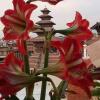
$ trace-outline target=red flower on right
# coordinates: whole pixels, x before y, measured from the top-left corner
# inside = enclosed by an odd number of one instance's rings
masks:
[[[44,73],[48,73],[52,75],[54,75],[62,79],[67,81],[68,83],[80,88],[81,89],[85,92],[88,98],[91,98],[91,94],[90,87],[93,86],[93,81],[91,75],[88,70],[87,65],[82,57],[82,55],[83,47],[81,42],[86,40],[91,39],[92,35],[93,36],[92,32],[88,29],[89,23],[86,19],[82,19],[82,15],[81,17],[80,13],[76,12],[76,16],[74,21],[70,23],[67,24],[71,27],[76,27],[75,29],[77,30],[72,31],[72,33],[64,38],[64,40],[56,40],[51,42],[51,45],[56,48],[57,48],[57,49],[60,53],[60,58],[59,62],[56,63],[56,64],[44,69],[42,72]],[[74,91],[76,90],[71,90]]]
[[[82,17],[80,13],[78,12],[76,12],[75,20],[69,23],[67,23],[67,26],[72,27],[76,27],[76,30],[72,31],[69,35],[75,37],[73,38],[77,38],[77,40],[82,41],[84,41],[92,38],[93,34],[92,33],[89,29],[88,26],[89,28],[89,24],[88,20],[84,19],[82,19]]]
[[[63,41],[54,41],[53,40],[52,45],[55,47],[59,50],[60,54],[60,61],[55,65],[53,67],[51,66],[54,73],[52,74],[56,76],[57,76],[62,79],[65,80],[67,80],[69,84],[75,85],[75,86],[79,87],[85,91],[88,96],[88,97],[92,97],[91,96],[90,88],[89,87],[93,85],[92,77],[91,76],[88,71],[87,66],[87,65],[83,59],[82,58],[82,54],[81,52],[82,48],[80,48],[80,44],[81,46],[80,42],[77,41],[77,39],[69,36],[70,37],[66,37]]]

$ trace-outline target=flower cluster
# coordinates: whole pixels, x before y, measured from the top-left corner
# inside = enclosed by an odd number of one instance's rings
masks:
[[[14,94],[23,88],[29,85],[32,81],[33,79],[29,76],[31,75],[29,75],[24,72],[23,73],[23,68],[24,64],[23,66],[23,61],[20,60],[15,57],[14,53],[10,52],[12,53],[9,53],[5,59],[3,64],[0,64],[0,93],[5,96],[6,96]]]
[[[26,53],[24,48],[23,44],[22,40],[23,41],[29,38],[29,35],[28,35],[30,31],[34,29],[34,24],[32,20],[30,20],[30,16],[33,10],[34,10],[38,7],[36,5],[32,4],[27,4],[22,0],[13,0],[13,2],[14,10],[9,10],[5,11],[5,15],[1,18],[2,23],[5,25],[4,31],[3,29],[4,35],[4,39],[7,40],[17,40],[17,44],[20,52],[24,54]]]
[[[67,81],[68,83],[81,88],[82,89],[86,92],[89,98],[91,98],[91,94],[90,87],[93,86],[93,82],[92,77],[89,72],[87,68],[88,66],[88,65],[87,61],[82,58],[82,53],[83,49],[82,42],[86,40],[91,39],[92,35],[93,36],[92,32],[88,29],[89,23],[86,19],[82,19],[82,17],[79,12],[76,12],[75,20],[72,22],[67,24],[68,26],[73,27],[78,27],[67,36],[65,38],[63,41],[55,40],[51,41],[51,45],[59,50],[60,54],[60,58],[59,62],[54,65],[50,66],[49,67],[44,69],[42,72],[44,73],[48,73],[52,75],[54,75],[62,79]]]
[[[23,61],[19,60],[19,58],[16,58],[13,52],[10,52],[7,56],[4,61],[4,63],[0,64],[0,93],[4,96],[12,95],[14,94],[23,88],[26,87],[31,86],[29,85],[35,82],[34,77],[39,74],[50,74],[58,77],[62,79],[62,80],[66,80],[68,83],[72,85],[80,88],[87,94],[88,98],[91,98],[91,94],[90,87],[93,86],[93,80],[91,75],[88,70],[88,65],[82,57],[82,53],[83,49],[82,42],[86,41],[92,38],[93,34],[92,33],[89,29],[89,23],[85,18],[84,20],[79,12],[76,12],[75,20],[67,24],[69,27],[69,29],[73,29],[75,30],[70,30],[70,34],[69,34],[63,38],[65,39],[61,41],[57,40],[51,40],[53,35],[52,34],[48,34],[50,38],[46,40],[48,42],[49,40],[49,45],[56,48],[59,51],[60,55],[59,59],[60,59],[57,63],[51,66],[47,66],[46,62],[44,64],[48,68],[43,68],[42,70],[38,70],[32,75],[31,75],[25,71],[25,66],[27,67]],[[38,7],[34,4],[26,3],[22,0],[13,0],[13,4],[14,8],[12,11],[12,9],[5,11],[5,13],[3,17],[1,17],[1,21],[4,25],[4,31],[3,29],[4,37],[3,39],[8,40],[16,40],[17,45],[19,52],[23,54],[25,58],[26,56],[27,58],[27,51],[25,47],[25,42],[29,37],[29,32],[34,30],[35,29],[35,25],[33,21],[30,18],[32,11],[36,9]],[[51,4],[54,5],[63,0],[40,0],[38,1],[47,2]],[[46,45],[47,47],[44,46],[46,50],[48,49],[48,45]],[[29,2],[32,2],[34,0],[29,0]],[[46,55],[45,53],[46,57],[48,57],[47,53]],[[29,100],[34,100],[32,99],[26,99]],[[45,61],[46,61],[48,62],[46,58]],[[52,33],[54,32],[52,31],[51,31]]]

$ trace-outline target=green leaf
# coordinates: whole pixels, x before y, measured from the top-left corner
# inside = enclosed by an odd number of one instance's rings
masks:
[[[96,82],[98,81],[94,82],[94,86],[96,86],[100,87],[100,82]]]
[[[67,87],[67,82],[64,80],[62,80],[58,86],[57,88],[59,93],[60,98],[63,96]]]
[[[58,91],[58,93],[59,97],[57,99],[57,96],[54,92],[54,90],[51,90],[49,93],[51,100],[61,100],[62,95],[63,97],[67,84],[66,86],[66,81],[62,80],[64,81],[61,81],[56,90]]]
[[[73,26],[73,27],[67,29],[59,30],[55,30],[54,33],[60,33],[64,35],[68,35],[72,33],[73,31],[77,29],[77,26]]]
[[[100,96],[100,88],[95,88],[92,92],[92,96]]]

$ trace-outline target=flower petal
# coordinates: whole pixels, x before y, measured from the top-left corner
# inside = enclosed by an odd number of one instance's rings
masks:
[[[87,40],[91,39],[93,36],[92,32],[88,29],[89,23],[86,19],[82,19],[82,17],[80,13],[78,12],[76,12],[75,20],[70,23],[68,23],[66,24],[70,27],[74,27],[77,26],[77,29],[75,30],[71,33],[69,35],[75,38],[81,42]]]
[[[47,2],[53,5],[55,5],[61,1],[63,0],[40,0],[43,2]]]
[[[18,50],[24,55],[26,55],[27,54],[25,48],[24,44],[24,40],[20,39],[18,39],[17,42]]]
[[[3,33],[4,31],[4,39],[8,40],[18,40],[18,41],[17,42],[19,50],[20,48],[19,52],[20,50],[22,54],[26,54],[25,53],[25,50],[23,49],[23,45],[22,41],[25,40],[27,40],[29,37],[29,32],[34,29],[34,24],[32,20],[30,20],[30,18],[32,11],[36,9],[38,7],[34,4],[29,4],[24,2],[26,1],[22,0],[13,0],[13,2],[14,10],[10,10],[12,9],[5,11],[5,13],[3,17],[1,17],[2,24],[3,23],[5,26]],[[18,39],[20,39],[19,41]],[[22,52],[23,50],[23,53]]]

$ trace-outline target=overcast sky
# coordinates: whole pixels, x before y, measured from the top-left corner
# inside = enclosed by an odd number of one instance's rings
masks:
[[[63,0],[63,1],[59,3],[56,5],[51,5],[47,3],[36,1],[35,4],[37,4],[38,8],[38,9],[35,10],[32,14],[31,18],[32,18],[34,22],[36,22],[40,20],[38,17],[38,16],[42,14],[40,11],[41,10],[45,7],[46,7],[51,11],[50,14],[53,17],[52,21],[56,23],[57,24],[53,27],[56,29],[62,29],[66,28],[66,24],[67,22],[71,22],[74,18],[75,16],[75,12],[78,11],[82,14],[83,18],[84,18],[88,19],[90,23],[90,27],[96,23],[96,22],[100,22],[100,0]],[[12,0],[0,0],[0,17],[3,16],[5,10],[9,9],[13,7],[12,2]],[[3,26],[0,22],[0,31],[2,34],[1,30],[2,31]]]

